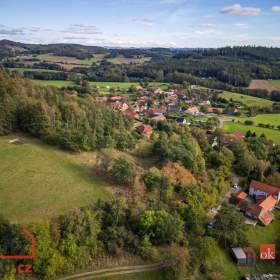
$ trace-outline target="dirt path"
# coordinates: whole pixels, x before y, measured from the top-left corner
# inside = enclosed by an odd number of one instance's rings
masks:
[[[88,272],[72,275],[57,279],[58,280],[76,280],[80,279],[85,280],[90,280],[102,277],[105,277],[117,275],[121,275],[133,273],[147,272],[152,271],[158,270],[168,266],[168,264],[164,262],[159,262],[161,263],[157,263],[148,265],[128,266],[112,268],[104,269]]]

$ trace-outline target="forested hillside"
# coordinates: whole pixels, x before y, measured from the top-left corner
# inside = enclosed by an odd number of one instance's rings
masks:
[[[125,119],[119,112],[115,112],[101,105],[96,104],[93,97],[89,95],[82,97],[77,97],[71,96],[64,92],[51,88],[45,88],[37,86],[28,81],[16,78],[12,80],[5,71],[0,70],[0,135],[18,131],[26,132],[34,136],[39,137],[48,143],[58,145],[66,149],[75,151],[99,148],[120,146],[131,147],[133,144],[133,140],[130,134],[131,123],[129,119]]]

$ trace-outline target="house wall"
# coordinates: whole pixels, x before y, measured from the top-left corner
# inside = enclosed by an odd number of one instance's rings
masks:
[[[249,195],[252,196],[266,196],[267,198],[268,194],[267,193],[259,190],[253,189],[255,188],[250,187],[249,191]]]

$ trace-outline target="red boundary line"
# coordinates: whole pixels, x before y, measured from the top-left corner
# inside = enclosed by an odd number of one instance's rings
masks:
[[[35,247],[36,241],[35,237],[27,230],[28,229],[22,228],[22,230],[24,234],[31,242],[31,256],[0,256],[0,259],[6,259],[10,260],[21,259],[34,259],[35,257]]]

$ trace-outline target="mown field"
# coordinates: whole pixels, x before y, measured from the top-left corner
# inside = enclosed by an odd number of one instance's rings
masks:
[[[269,100],[255,97],[241,94],[237,93],[227,92],[222,92],[224,93],[220,94],[220,97],[224,98],[227,100],[233,100],[242,103],[247,106],[250,107],[271,107],[273,104],[273,102]]]
[[[65,87],[71,86],[75,86],[76,85],[75,82],[71,81],[61,80],[31,80],[35,83],[42,86],[52,86],[60,88]]]
[[[267,124],[275,126],[275,127],[280,126],[280,114],[262,114],[252,117],[239,117],[235,119],[238,120],[242,122],[247,121],[245,120],[253,121],[255,125],[262,124]]]
[[[47,69],[43,69],[27,68],[7,68],[10,72],[14,72],[23,73],[26,71],[35,72],[52,73],[57,73],[61,71]]]
[[[280,80],[274,80],[270,81],[270,83],[278,89],[280,90]]]
[[[251,132],[255,132],[257,136],[260,136],[261,134],[265,134],[267,138],[275,142],[273,143],[280,144],[280,131],[279,131],[272,129],[264,128],[255,126],[251,126],[235,123],[227,122],[224,124],[224,128],[225,132],[229,132],[229,133],[237,131],[239,131],[245,134],[249,129]]]
[[[109,193],[106,189],[106,184],[95,176],[90,164],[81,160],[79,156],[61,151],[56,148],[42,144],[41,142],[24,136],[19,137],[26,140],[26,144],[22,145],[7,144],[9,140],[18,137],[18,135],[11,135],[9,136],[0,137],[0,213],[12,221],[21,223],[44,219],[56,215],[73,208],[87,205],[99,199],[106,199],[110,197]]]
[[[90,86],[98,88],[101,94],[110,93],[110,89],[120,90],[122,91],[126,91],[132,86],[136,86],[140,84],[136,82],[89,82]],[[32,81],[36,83],[43,86],[53,86],[61,88],[64,87],[70,86],[74,86],[76,85],[74,81],[56,80],[34,80]],[[159,87],[164,90],[168,88],[169,84],[167,83],[156,82],[152,82],[148,84],[154,88]]]

